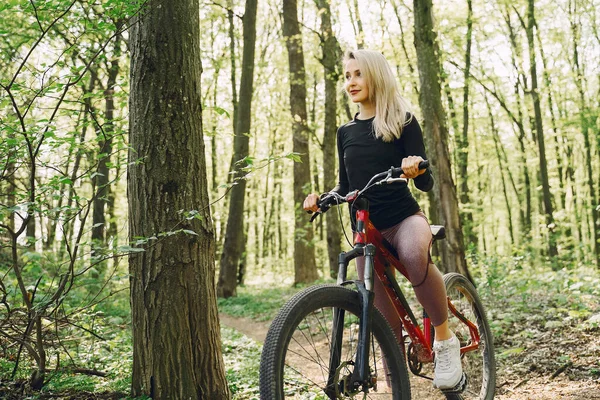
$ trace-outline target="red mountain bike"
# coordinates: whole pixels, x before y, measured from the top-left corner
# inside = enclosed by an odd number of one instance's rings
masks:
[[[344,196],[333,193],[322,195],[319,202],[320,214],[325,212],[333,205],[351,203],[356,213],[356,228],[354,249],[340,254],[337,285],[319,285],[307,288],[297,294],[284,305],[270,326],[263,348],[260,367],[260,392],[262,400],[301,399],[332,399],[365,398],[404,400],[411,398],[407,364],[412,373],[427,379],[433,379],[423,373],[423,366],[433,362],[433,328],[425,312],[420,326],[395,278],[394,269],[407,276],[405,268],[397,259],[396,252],[369,220],[368,201],[362,195],[372,187],[406,180],[398,178],[402,173],[401,168],[393,168],[375,175],[363,189]],[[449,319],[450,328],[460,341],[463,367],[468,383],[463,387],[443,392],[447,399],[493,399],[495,388],[495,362],[492,336],[482,304],[474,286],[463,275],[451,273],[444,276],[448,297]],[[396,311],[406,333],[403,338],[397,338],[386,320],[373,305],[373,279],[379,279]],[[347,281],[347,268],[350,260],[365,255],[364,281]],[[444,226],[431,226],[434,240],[444,239],[445,235]],[[426,168],[428,164],[421,163],[420,169]]]

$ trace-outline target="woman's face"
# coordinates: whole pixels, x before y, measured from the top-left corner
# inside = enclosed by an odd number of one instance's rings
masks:
[[[353,102],[356,103],[363,103],[369,99],[369,89],[366,81],[359,68],[358,62],[354,59],[350,59],[345,65],[345,89]]]

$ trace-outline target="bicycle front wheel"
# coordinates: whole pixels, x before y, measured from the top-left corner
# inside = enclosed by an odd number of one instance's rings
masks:
[[[461,343],[461,348],[467,347],[474,344],[473,337],[470,330],[463,317],[474,325],[478,332],[480,340],[477,348],[462,354],[462,366],[468,382],[466,390],[459,395],[450,394],[446,395],[447,399],[454,400],[490,400],[494,398],[496,374],[495,367],[495,360],[492,335],[483,306],[475,288],[463,275],[455,273],[444,274],[444,281],[449,299],[455,309],[456,313],[449,310],[449,326]]]
[[[372,315],[372,334],[369,359],[369,384],[357,390],[349,387],[350,377],[353,371],[359,332],[359,318],[361,307],[358,292],[338,285],[319,285],[308,288],[294,296],[281,310],[271,325],[264,344],[260,367],[260,391],[262,400],[303,399],[334,399],[355,398],[379,399],[410,400],[410,386],[403,353],[392,330],[382,315],[374,308]],[[343,322],[337,333],[333,332],[334,309],[344,314]],[[330,369],[330,356],[333,348],[337,348],[341,357]],[[342,344],[338,348],[336,342]]]

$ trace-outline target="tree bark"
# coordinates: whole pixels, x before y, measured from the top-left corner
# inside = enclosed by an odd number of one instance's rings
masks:
[[[337,84],[341,75],[339,64],[341,56],[341,49],[332,29],[330,4],[328,0],[315,0],[321,16],[321,30],[322,38],[321,45],[323,56],[321,62],[324,68],[325,84],[325,101],[324,132],[322,148],[323,154],[323,160],[324,190],[330,190],[336,185],[336,170],[337,102]],[[338,270],[338,257],[341,251],[341,230],[336,213],[325,213],[327,230],[326,236],[330,277],[336,277]]]
[[[231,191],[227,224],[224,243],[221,256],[219,278],[217,288],[217,296],[227,298],[236,295],[238,268],[245,246],[244,210],[246,187],[243,168],[248,166],[244,160],[249,154],[249,140],[251,120],[251,108],[254,80],[254,67],[256,31],[257,0],[247,0],[245,6],[245,13],[243,19],[243,33],[244,41],[242,65],[242,73],[240,85],[240,97],[238,103],[238,110],[237,121],[234,138],[234,151],[232,163],[234,169],[230,171],[237,179]]]
[[[415,22],[415,43],[421,87],[419,101],[424,117],[424,131],[428,149],[432,157],[433,171],[436,182],[434,189],[437,204],[441,209],[441,215],[447,231],[447,238],[444,242],[442,257],[443,264],[441,268],[448,272],[453,271],[460,272],[472,280],[466,265],[462,230],[459,215],[458,202],[455,185],[452,178],[449,152],[448,147],[448,132],[446,124],[446,116],[442,105],[436,37],[433,28],[431,0],[414,0],[413,7]]]
[[[318,278],[314,252],[312,227],[308,225],[304,212],[299,208],[308,192],[305,188],[308,184],[310,190],[310,161],[308,140],[309,136],[309,129],[307,125],[306,88],[306,83],[302,37],[299,27],[297,4],[297,0],[283,0],[283,34],[285,38],[288,53],[290,80],[290,105],[293,122],[293,151],[301,156],[301,162],[294,163],[294,193],[295,227],[294,254],[295,277],[294,284],[312,282]]]
[[[214,238],[209,206],[202,124],[199,1],[195,0],[178,1],[158,0],[148,4],[131,28],[130,158],[128,184],[130,238],[158,236],[158,240],[151,240],[143,253],[133,253],[129,259],[133,336],[133,361],[132,396],[148,395],[154,399],[226,399],[230,397],[225,377],[214,283]],[[198,211],[195,217],[187,218],[183,211]],[[170,236],[159,234],[183,229],[187,230]]]

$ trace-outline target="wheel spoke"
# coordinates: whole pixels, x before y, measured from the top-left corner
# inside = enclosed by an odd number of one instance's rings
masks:
[[[447,399],[482,400],[493,400],[495,381],[495,365],[491,332],[485,316],[485,312],[474,287],[460,274],[447,274],[444,278],[446,284],[447,294],[452,304],[461,317],[459,318],[449,311],[449,326],[461,343],[462,348],[473,344],[475,339],[468,325],[461,319],[465,318],[476,327],[479,338],[478,348],[462,354],[462,365],[468,381],[467,387],[460,397],[456,395],[447,395]]]
[[[328,399],[325,389],[345,392],[353,371],[357,345],[358,325],[360,310],[360,303],[356,292],[337,286],[328,286],[320,289],[307,289],[306,299],[292,299],[296,304],[283,310],[273,323],[265,342],[261,364],[261,399],[269,400],[280,399]],[[373,387],[347,398],[356,398],[406,400],[410,399],[410,390],[402,353],[398,343],[394,339],[394,335],[380,313],[376,312],[372,319],[373,340],[370,349],[368,372],[384,375],[383,354],[389,354],[392,374],[392,388],[387,385],[385,379],[378,383],[377,392]],[[336,370],[329,372],[330,354],[334,340],[337,336],[333,334],[333,313],[335,308],[344,309],[345,319],[341,324],[340,363]],[[273,376],[280,376],[280,381],[273,384]],[[328,382],[332,377],[334,386],[327,388]],[[277,368],[283,369],[277,373]]]

